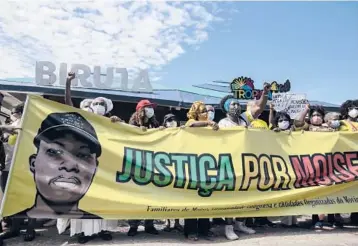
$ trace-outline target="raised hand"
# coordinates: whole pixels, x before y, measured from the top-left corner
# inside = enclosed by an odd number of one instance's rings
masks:
[[[67,81],[71,81],[75,78],[76,74],[73,72],[69,72],[67,77]]]
[[[268,83],[264,83],[263,91],[265,95],[266,94],[271,90],[271,85]]]

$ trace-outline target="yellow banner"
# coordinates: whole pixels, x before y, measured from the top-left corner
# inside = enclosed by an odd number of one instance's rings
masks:
[[[4,200],[2,206],[2,216],[12,215],[51,218],[67,217],[78,218],[86,218],[95,217],[119,219],[225,217],[246,217],[348,212],[358,212],[357,178],[358,174],[358,134],[339,132],[334,133],[296,132],[289,134],[256,129],[234,128],[215,131],[204,128],[166,129],[162,130],[156,129],[144,132],[135,127],[120,123],[111,123],[109,119],[30,95],[27,102],[22,126]]]

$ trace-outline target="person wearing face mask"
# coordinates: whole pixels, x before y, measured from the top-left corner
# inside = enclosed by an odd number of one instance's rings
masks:
[[[214,121],[215,115],[215,110],[213,106],[211,105],[206,105],[206,108],[208,112],[208,120],[213,121]]]
[[[129,124],[135,126],[142,128],[144,130],[153,128],[157,128],[159,127],[159,123],[156,119],[154,109],[156,106],[156,104],[152,103],[148,100],[142,100],[137,103],[136,110],[132,115],[129,120]]]
[[[253,120],[257,119],[264,110],[267,103],[268,98],[268,94],[270,90],[270,85],[265,83],[261,98],[257,101],[250,101],[248,104],[247,110],[244,112],[241,111],[241,107],[239,102],[233,95],[229,95],[225,97],[221,100],[221,107],[224,113],[226,113],[227,117],[219,121],[219,126],[222,127],[245,126],[248,127]]]
[[[325,124],[324,121],[326,114],[324,108],[320,106],[315,106],[311,107],[308,103],[305,109],[295,121],[294,123],[297,130],[301,129],[306,131],[323,132],[332,132],[338,130],[332,127],[335,123],[332,124],[327,122]],[[321,214],[317,215],[312,215],[312,224],[315,229],[321,230],[325,224],[324,225],[325,214]],[[305,118],[308,113],[309,123],[305,123]],[[332,221],[332,215],[329,215],[329,221]],[[336,220],[338,225],[340,224],[338,220]],[[335,121],[331,118],[333,123]],[[329,223],[328,226],[332,226]],[[333,219],[334,221],[334,216]]]
[[[178,122],[177,117],[173,114],[168,114],[164,116],[163,123],[163,127],[168,128],[173,128],[178,127]]]
[[[91,106],[93,99],[85,99],[81,101],[80,104],[80,109],[84,110],[85,111],[94,113],[93,108],[92,110]]]
[[[357,132],[358,130],[358,121],[357,123],[358,115],[358,100],[347,100],[341,105],[340,110],[341,116],[343,120],[341,121],[341,125],[339,129],[340,131]],[[352,224],[357,225],[358,225],[358,213],[352,213],[350,217],[351,221]]]
[[[164,116],[163,123],[163,129],[168,128],[174,128],[178,127],[179,124],[178,123],[177,117],[173,114],[168,114]],[[174,226],[175,227],[171,228],[171,221],[169,218],[167,221],[167,225],[164,229],[164,231],[169,232],[173,230],[175,230],[179,232],[183,232],[184,230],[184,229],[180,223],[179,219],[175,219],[174,222]]]
[[[216,235],[210,230],[210,219],[184,219],[184,234],[187,239],[193,241],[197,241],[199,238],[199,236],[205,239],[210,240]],[[188,120],[185,125],[187,127],[211,127],[215,131],[219,130],[218,124],[208,119],[208,112],[206,106],[203,102],[199,101],[195,101],[192,105],[187,114]]]
[[[111,100],[103,97],[99,97],[92,100],[90,107],[93,111],[95,114],[107,117],[110,117],[109,113],[111,112],[113,108],[113,104]]]
[[[57,219],[57,227],[60,234],[65,231],[69,224],[70,226],[70,236],[77,236],[78,243],[83,244],[93,239],[98,235],[101,239],[107,241],[112,240],[112,236],[110,231],[115,231],[117,225],[117,221],[113,220],[93,219]],[[109,117],[112,122],[123,122],[119,117],[113,116],[110,117],[110,112],[113,108],[113,102],[109,99],[103,97],[99,97],[94,99],[84,99],[80,104],[80,109],[89,112],[94,113],[101,116]],[[75,77],[75,73],[69,72],[66,80],[65,99],[65,103],[69,106],[74,106],[72,101],[71,94],[71,85],[72,81]]]
[[[154,108],[157,104],[152,103],[148,100],[142,100],[137,103],[136,110],[132,115],[129,121],[129,124],[134,126],[139,127],[143,130],[154,128],[159,128],[159,123],[156,119],[155,115]],[[128,222],[130,226],[127,236],[133,236],[137,235],[138,231],[138,227],[140,223],[140,220],[129,220]],[[153,220],[144,220],[145,228],[145,232],[151,234],[156,235],[159,233],[154,226]]]
[[[335,130],[330,127],[325,126],[324,123],[325,111],[323,107],[321,106],[312,106],[312,107],[308,104],[307,104],[305,109],[294,122],[294,126],[296,130],[300,130],[301,129],[306,131],[323,132],[332,132]],[[309,124],[305,122],[305,118],[308,113],[309,120]]]
[[[290,131],[293,129],[293,125],[291,123],[291,119],[290,115],[285,112],[276,112],[276,115],[274,111],[274,106],[272,103],[270,106],[270,113],[269,117],[270,125],[270,129],[276,132],[285,131]]]
[[[118,122],[124,122],[123,120],[116,116],[110,116],[110,112],[113,108],[113,102],[109,99],[102,97],[97,97],[99,98],[91,99],[85,99],[80,102],[80,109],[81,109],[88,112],[94,113],[98,115],[109,117],[113,123]],[[72,101],[71,94],[71,84],[76,75],[73,72],[69,72],[66,80],[65,99],[65,103],[69,106],[74,106]]]
[[[324,118],[325,123],[323,125],[326,127],[332,128],[334,131],[338,131],[340,128],[341,127],[340,114],[336,112],[330,112],[326,114]]]
[[[348,100],[342,104],[340,108],[340,110],[341,116],[343,120],[341,122],[340,131],[344,131],[357,132],[358,130],[358,121],[357,123],[358,115],[358,100]]]
[[[249,127],[254,120],[258,118],[260,114],[264,111],[268,98],[268,94],[270,90],[270,85],[266,84],[265,83],[263,92],[260,99],[257,101],[250,101],[248,104],[247,110],[244,112],[241,111],[241,107],[239,102],[233,95],[229,95],[223,98],[220,103],[221,108],[224,113],[226,113],[227,117],[221,120],[220,120],[218,124],[220,128],[226,128],[240,126]],[[236,218],[235,220],[232,218],[226,218],[225,235],[228,240],[235,240],[239,239],[239,238],[235,231],[239,232],[243,232],[249,234],[256,234],[255,230],[250,228],[245,225],[246,218]]]
[[[115,231],[117,224],[116,220],[90,219],[70,219],[70,236],[77,235],[78,242],[82,244],[87,242],[93,239],[98,235],[101,239],[107,241],[112,240],[112,236],[110,231]],[[85,111],[91,112],[101,116],[109,117],[110,113],[113,108],[113,102],[109,99],[103,97],[99,97],[92,100],[91,99],[82,101],[84,105],[80,108]],[[110,117],[112,122],[116,122],[113,117],[115,116]],[[65,226],[67,223],[62,222]],[[117,121],[121,121],[118,117]]]

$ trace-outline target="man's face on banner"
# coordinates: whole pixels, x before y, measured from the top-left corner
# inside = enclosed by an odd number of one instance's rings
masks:
[[[58,138],[50,141],[41,140],[39,146],[37,155],[30,158],[31,170],[33,173],[38,192],[47,200],[58,203],[69,203],[79,201],[85,194],[89,188],[97,168],[97,158],[95,153],[91,153],[89,145],[85,140],[81,140],[70,133],[66,133]]]

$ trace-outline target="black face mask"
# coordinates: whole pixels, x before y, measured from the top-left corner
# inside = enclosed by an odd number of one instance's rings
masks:
[[[228,113],[230,117],[236,118],[240,118],[239,117],[241,113],[241,109],[239,108],[230,108]]]

